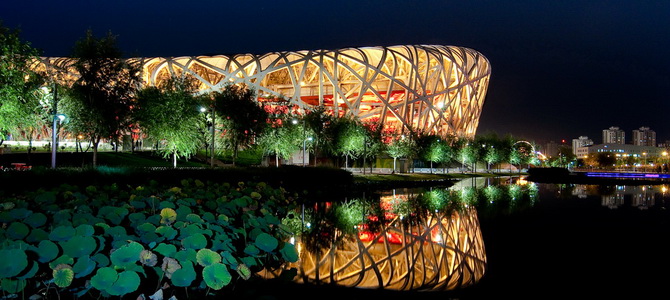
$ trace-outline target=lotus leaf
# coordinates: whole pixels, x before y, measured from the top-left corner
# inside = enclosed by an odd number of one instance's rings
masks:
[[[8,211],[4,211],[0,212],[0,223],[8,223],[14,221],[14,219],[13,219]]]
[[[116,239],[117,239],[120,237],[124,238],[127,236],[127,232],[125,228],[121,226],[116,226],[112,227],[108,228],[110,229],[105,230],[105,234],[109,235]]]
[[[29,234],[30,230],[28,226],[22,223],[16,222],[12,222],[7,228],[5,232],[6,236],[11,239],[17,240],[21,240],[23,239]]]
[[[270,214],[266,214],[264,218],[267,224],[277,225],[281,223],[280,219],[275,216]]]
[[[29,225],[34,228],[37,228],[42,226],[46,223],[47,219],[46,215],[42,213],[33,213],[24,220],[23,222]]]
[[[53,273],[54,282],[57,286],[62,287],[67,287],[72,283],[74,276],[74,272],[70,266],[66,265],[60,265],[55,269],[53,270],[52,275]]]
[[[262,250],[267,251],[265,252],[270,252],[276,249],[278,245],[278,240],[274,237],[269,234],[265,233],[260,233],[255,239],[255,245]]]
[[[76,230],[76,234],[82,236],[92,236],[95,232],[95,230],[93,226],[89,224],[81,224],[75,228]]]
[[[163,262],[161,266],[161,271],[162,269],[165,273],[166,278],[171,278],[173,273],[178,270],[181,269],[181,265],[179,264],[177,260],[169,257],[163,257]]]
[[[101,252],[105,247],[105,241],[106,241],[104,237],[102,236],[96,235],[95,238],[97,241],[98,248],[95,251],[95,253]]]
[[[37,261],[33,261],[31,262],[31,266],[23,275],[16,277],[19,279],[28,279],[32,278],[36,274],[39,269],[39,264]]]
[[[57,266],[62,264],[66,265],[70,265],[74,264],[74,259],[71,257],[67,255],[61,255],[61,256],[57,258],[49,263],[49,267],[54,270]]]
[[[152,267],[156,265],[157,263],[157,255],[152,252],[148,250],[142,250],[140,254],[140,262],[144,265]]]
[[[92,185],[85,187],[86,192],[88,192],[90,194],[96,193],[97,191],[97,187]]]
[[[242,263],[250,267],[253,267],[258,265],[258,262],[256,258],[251,256],[249,256],[241,258]]]
[[[111,287],[105,290],[111,295],[120,296],[133,292],[137,290],[140,284],[140,277],[136,272],[132,271],[124,271],[118,274],[118,278]]]
[[[13,277],[21,273],[28,265],[27,255],[24,250],[20,249],[0,249],[0,278],[6,278]]]
[[[186,216],[186,221],[193,223],[204,223],[204,220],[199,216],[195,214],[191,213]]]
[[[108,267],[110,264],[111,263],[108,257],[105,255],[101,253],[98,253],[94,255],[90,258],[94,261],[97,262],[98,266],[103,267]]]
[[[143,234],[140,236],[140,241],[145,244],[149,244],[153,242],[154,243],[158,241],[159,242],[165,239],[163,238],[158,236],[156,233],[152,232],[148,232]]]
[[[124,267],[136,263],[140,258],[140,254],[142,250],[144,250],[142,245],[136,242],[131,242],[112,252],[110,256],[111,262],[115,267]]]
[[[239,276],[245,280],[248,280],[251,276],[251,271],[249,268],[249,267],[244,264],[239,264],[236,269],[237,272]]]
[[[140,210],[146,208],[147,205],[146,204],[144,201],[130,201],[129,204],[136,209]]]
[[[169,201],[162,201],[159,203],[159,207],[161,210],[165,208],[170,208],[174,210],[175,206],[176,207],[174,203]]]
[[[90,236],[73,236],[69,241],[60,242],[61,247],[63,250],[64,254],[74,258],[77,258],[90,255],[96,250],[97,246],[96,240]]]
[[[108,267],[104,267],[97,270],[96,274],[92,277],[90,282],[91,286],[101,291],[104,291],[111,287],[118,278],[118,274],[114,268]]]
[[[167,239],[170,240],[174,239],[177,236],[178,232],[178,231],[171,227],[167,226],[159,226],[155,231],[156,233],[161,235]]]
[[[26,280],[14,280],[7,278],[3,278],[0,284],[3,290],[10,294],[15,294],[21,291],[25,288],[27,283]]]
[[[196,254],[196,259],[198,264],[204,267],[217,263],[220,263],[222,259],[221,255],[209,249],[200,249]]]
[[[146,217],[147,216],[143,213],[139,212],[137,212],[129,214],[128,218],[130,222],[134,224],[138,224],[145,223]]]
[[[195,234],[202,233],[203,231],[201,227],[199,225],[195,224],[189,224],[179,230],[181,239],[191,236]]]
[[[95,261],[93,260],[88,256],[84,256],[77,259],[77,261],[73,266],[72,270],[73,270],[75,274],[75,278],[79,278],[84,277],[92,273],[92,272],[95,268],[97,265]]]
[[[154,225],[158,226],[160,225],[161,217],[159,214],[155,214],[148,217],[147,217],[145,221],[148,223],[154,224]]]
[[[254,256],[259,255],[260,251],[256,246],[252,244],[249,244],[245,247],[244,252],[245,253],[249,255]]]
[[[215,263],[204,268],[202,274],[204,280],[207,286],[215,290],[219,290],[230,283],[232,277],[227,268],[224,264],[219,263]]]
[[[137,225],[137,230],[141,233],[152,232],[152,233],[157,230],[156,226],[150,223],[144,223],[138,226]]]
[[[58,225],[59,226],[67,226],[67,225],[71,226],[71,222],[72,216],[69,210],[61,210],[63,209],[58,210],[58,206],[56,206],[57,211],[54,213],[53,218],[53,223]]]
[[[172,274],[171,281],[174,286],[182,287],[186,287],[190,286],[193,281],[194,281],[196,277],[196,273],[191,262],[182,262],[182,268],[177,270]]]
[[[170,225],[176,221],[177,217],[177,213],[174,209],[170,208],[163,208],[160,213],[161,218],[160,223],[166,225]]]
[[[154,250],[158,253],[166,257],[174,257],[177,251],[176,246],[175,246],[171,244],[160,243]]]
[[[203,234],[199,233],[195,234],[187,237],[182,240],[182,245],[184,248],[198,250],[206,247],[207,245],[207,240]]]
[[[210,223],[212,223],[216,222],[216,217],[210,212],[206,212],[202,213],[202,219]]]
[[[193,249],[185,249],[179,251],[175,254],[175,258],[182,263],[187,262],[191,262],[195,263],[197,261],[196,256],[196,251]]]
[[[71,226],[58,226],[53,229],[49,235],[49,239],[52,241],[65,241],[71,239],[76,233],[76,229]]]
[[[289,262],[293,263],[298,261],[299,257],[299,255],[296,248],[294,244],[288,243],[284,243],[283,247],[279,251],[282,256],[283,259]]]
[[[187,215],[192,213],[192,211],[189,207],[182,205],[180,205],[176,210],[177,216],[177,220],[181,221],[185,221]]]
[[[160,289],[153,294],[149,296],[149,299],[152,300],[163,300],[163,289]]]
[[[53,242],[49,240],[42,240],[38,245],[36,251],[39,256],[39,262],[44,263],[51,261],[59,255],[59,247]]]
[[[251,192],[250,197],[253,199],[257,200],[261,199],[261,194],[257,192]]]
[[[226,263],[230,265],[234,268],[239,264],[238,260],[234,257],[230,251],[225,251],[221,252],[221,254],[222,257],[225,262]]]
[[[35,200],[36,203],[43,204],[48,203],[52,203],[56,201],[56,194],[53,192],[43,192],[41,193],[36,195],[34,200]]]

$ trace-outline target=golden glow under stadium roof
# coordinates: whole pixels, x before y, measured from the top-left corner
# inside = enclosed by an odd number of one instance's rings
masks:
[[[400,45],[402,46],[349,48],[336,50],[291,51],[275,52],[259,55],[247,54],[233,55],[133,58],[128,61],[141,64],[144,85],[156,85],[173,75],[189,74],[199,81],[201,92],[220,90],[227,84],[243,83],[256,90],[257,101],[269,101],[281,97],[304,110],[321,105],[327,107],[336,115],[350,114],[364,120],[373,120],[379,122],[396,133],[402,133],[411,130],[445,136],[474,137],[484,102],[491,71],[488,60],[477,51],[463,47],[432,45]],[[69,66],[72,60],[68,58],[44,58],[42,62],[70,73],[70,78],[76,78]]]

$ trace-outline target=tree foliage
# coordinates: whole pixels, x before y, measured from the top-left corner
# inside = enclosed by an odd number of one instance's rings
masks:
[[[31,47],[30,43],[21,40],[19,30],[4,27],[0,21],[0,139],[1,145],[10,131],[19,128],[32,128],[39,127],[38,123],[43,120],[44,109],[40,103],[41,94],[38,90],[43,83],[43,76],[31,69],[31,64],[36,62],[39,51]]]
[[[228,84],[221,91],[213,93],[214,107],[217,116],[221,117],[221,121],[224,131],[218,142],[224,147],[218,147],[218,149],[229,149],[233,151],[233,166],[241,148],[250,147],[255,138],[261,135],[267,126],[268,113],[255,100],[255,91],[244,86]]]
[[[291,155],[300,149],[300,145],[302,142],[302,128],[296,124],[292,124],[292,120],[291,116],[286,114],[272,121],[270,125],[259,139],[259,143],[265,155],[274,155],[277,157],[276,166],[279,166],[279,159],[289,159]]]
[[[139,91],[137,98],[137,109],[135,113],[135,118],[141,129],[149,136],[163,144],[157,150],[165,157],[173,156],[173,164],[176,168],[176,160],[181,157],[189,157],[196,153],[198,149],[203,142],[204,118],[199,109],[203,104],[203,97],[195,95],[196,90],[193,80],[188,77],[172,77],[159,87],[147,87]]]
[[[74,62],[73,66],[80,76],[71,87],[70,99],[65,106],[69,121],[68,127],[71,131],[85,133],[93,145],[93,165],[97,165],[97,150],[99,142],[103,139],[107,139],[116,144],[120,137],[129,127],[131,123],[131,108],[136,90],[139,86],[140,80],[139,68],[123,59],[121,50],[116,46],[116,37],[109,32],[105,37],[97,38],[89,29],[84,38],[77,41],[73,49]]]

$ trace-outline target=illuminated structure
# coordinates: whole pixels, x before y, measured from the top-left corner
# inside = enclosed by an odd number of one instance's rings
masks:
[[[299,261],[289,264],[284,268],[294,268],[298,270],[297,282],[315,284],[332,284],[349,287],[397,290],[452,290],[476,284],[483,276],[486,270],[487,262],[485,249],[476,209],[467,205],[461,209],[431,209],[400,212],[407,204],[407,195],[394,194],[381,197],[380,204],[384,211],[384,219],[373,216],[366,217],[371,223],[360,224],[356,226],[356,233],[345,233],[340,229],[333,230],[322,221],[311,219],[313,236],[310,238],[303,237],[295,243],[299,253]],[[281,274],[281,270],[266,271],[259,274],[267,278],[273,278]],[[323,211],[329,209],[328,205],[317,206],[313,211]]]
[[[401,133],[410,130],[463,137],[473,137],[476,132],[486,93],[491,70],[488,60],[477,51],[462,47],[431,45],[411,46],[370,47],[290,52],[276,52],[260,55],[245,54],[229,56],[222,55],[162,58],[133,58],[128,60],[141,65],[144,85],[157,85],[171,76],[188,74],[198,80],[201,93],[220,90],[227,84],[243,83],[256,91],[257,100],[270,105],[280,99],[288,100],[290,105],[295,106],[304,111],[322,104],[336,115],[350,114],[364,120],[379,122],[392,132]],[[45,58],[41,62],[61,70],[68,70],[71,60],[66,58]],[[70,80],[77,75],[70,73]]]

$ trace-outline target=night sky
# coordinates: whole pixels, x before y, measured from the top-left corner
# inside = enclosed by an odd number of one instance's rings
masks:
[[[68,56],[75,42],[90,28],[99,37],[110,31],[118,37],[119,46],[128,57],[180,56],[253,53],[259,54],[276,51],[327,49],[331,50],[348,47],[430,44],[461,46],[477,50],[490,60],[492,75],[477,134],[494,132],[501,136],[508,134],[540,143],[572,139],[584,135],[601,144],[601,130],[614,126],[619,126],[630,140],[633,130],[646,125],[657,132],[659,143],[670,138],[670,96],[670,1],[598,1],[576,0],[546,1],[529,0],[509,1],[502,0],[420,1],[413,0],[263,1],[90,0],[86,1],[0,0],[0,18],[6,27],[19,28],[23,39],[42,51],[44,56]]]

